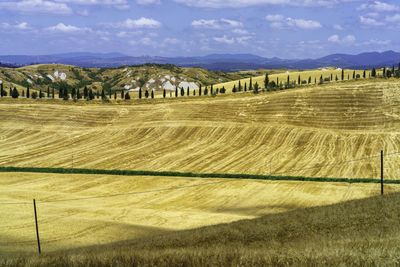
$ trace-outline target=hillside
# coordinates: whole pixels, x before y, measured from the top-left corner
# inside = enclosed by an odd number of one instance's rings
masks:
[[[398,207],[400,203],[400,194],[396,193],[382,197],[375,197],[327,206],[299,209],[279,214],[270,214],[254,219],[190,230],[162,233],[150,238],[138,238],[110,244],[47,254],[41,257],[29,257],[18,259],[4,259],[2,263],[6,266],[40,266],[47,265],[100,266],[116,265],[121,266],[135,265],[170,266],[182,265],[187,266],[267,266],[317,265],[332,266],[350,265],[355,266],[397,266],[399,259],[399,227],[400,215]]]
[[[20,91],[27,88],[28,86],[32,89],[46,92],[48,87],[58,90],[64,82],[71,87],[82,89],[86,86],[94,91],[101,91],[103,87],[107,92],[109,87],[113,90],[126,90],[137,91],[141,85],[144,90],[161,90],[165,88],[168,90],[174,90],[175,86],[194,89],[197,89],[199,85],[209,85],[249,77],[249,73],[241,73],[235,72],[231,73],[221,72],[214,72],[199,68],[182,68],[171,65],[147,64],[139,66],[133,66],[117,68],[104,68],[100,69],[94,68],[81,68],[72,66],[52,64],[50,65],[34,65],[18,68],[0,68],[0,79],[4,84],[6,90],[11,87],[17,87]]]
[[[259,94],[232,94],[215,98],[201,97],[124,101],[104,105],[100,103],[83,101],[78,104],[64,101],[6,100],[0,101],[0,111],[2,115],[0,147],[0,165],[5,166],[63,167],[70,167],[72,153],[74,157],[74,167],[81,168],[118,169],[215,173],[283,174],[322,177],[379,178],[379,160],[375,158],[351,163],[315,168],[317,166],[378,155],[382,149],[388,153],[400,151],[400,135],[398,130],[400,126],[400,97],[397,93],[400,83],[397,79],[373,79],[354,82],[334,83]],[[400,171],[396,166],[400,163],[400,157],[390,156],[385,164],[387,179],[398,179]]]
[[[125,176],[34,173],[0,173],[1,208],[0,219],[0,252],[9,257],[20,255],[30,256],[36,249],[32,209],[32,198],[38,201],[39,222],[45,257],[6,261],[5,265],[76,263],[76,265],[99,265],[114,262],[161,265],[176,265],[180,262],[195,266],[213,262],[217,265],[313,264],[384,265],[396,263],[398,252],[398,194],[326,207],[317,207],[379,195],[379,184],[302,182],[141,176],[133,177]],[[380,178],[380,150],[385,151],[384,178],[398,180],[400,176],[400,94],[400,80],[375,78],[299,87],[269,92],[228,94],[216,97],[182,97],[103,102],[99,101],[67,101],[0,98],[0,112],[2,120],[0,127],[0,166],[22,166],[167,171],[305,176],[312,177]],[[385,184],[385,193],[400,192],[399,185]]]

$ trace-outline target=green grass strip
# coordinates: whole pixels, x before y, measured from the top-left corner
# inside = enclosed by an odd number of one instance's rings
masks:
[[[380,183],[380,179],[362,178],[356,178],[352,179],[344,178],[326,178],[312,177],[290,176],[272,176],[266,175],[244,174],[235,174],[205,173],[179,172],[169,172],[163,171],[159,172],[155,171],[121,170],[84,169],[73,168],[47,168],[25,167],[0,167],[0,172],[20,172],[43,173],[72,174],[95,174],[112,175],[135,176],[157,176],[180,177],[207,178],[221,178],[244,179],[250,179],[278,181],[301,181],[324,182],[360,183]],[[400,184],[400,180],[384,180],[384,184]]]

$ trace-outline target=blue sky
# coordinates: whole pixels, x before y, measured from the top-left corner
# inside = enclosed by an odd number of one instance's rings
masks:
[[[134,56],[148,55],[157,56],[197,56],[215,53],[250,53],[267,57],[294,58],[315,58],[334,53],[348,53],[353,54],[369,51],[400,50],[400,2],[392,0],[372,1],[349,0],[167,0],[0,0],[0,54],[23,54],[30,55],[72,52],[118,52]]]

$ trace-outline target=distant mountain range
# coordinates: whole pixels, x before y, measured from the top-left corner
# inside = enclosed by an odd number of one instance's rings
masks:
[[[215,54],[199,57],[168,57],[146,56],[135,57],[117,53],[109,53],[105,54],[97,53],[83,53],[85,52],[47,55],[30,56],[24,55],[6,55],[0,56],[0,65],[15,67],[22,65],[41,64],[62,64],[73,65],[81,67],[118,67],[128,65],[139,65],[147,63],[172,64],[182,67],[199,67],[214,71],[219,70],[225,71],[246,70],[253,70],[263,68],[274,68],[311,69],[330,66],[354,69],[390,66],[400,63],[400,53],[392,51],[381,52],[374,52],[362,53],[357,55],[339,54],[334,54],[324,57],[316,59],[292,59],[266,58],[250,54]]]

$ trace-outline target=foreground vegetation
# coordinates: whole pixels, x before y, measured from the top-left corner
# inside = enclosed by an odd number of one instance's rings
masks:
[[[0,263],[6,266],[158,266],[289,266],[294,265],[323,266],[398,266],[400,262],[400,235],[398,231],[400,224],[400,213],[398,207],[400,203],[400,192],[384,196],[352,201],[329,206],[297,209],[286,213],[266,215],[260,218],[184,231],[179,231],[147,238],[138,239],[107,245],[47,254],[40,257],[30,257],[5,259]]]

